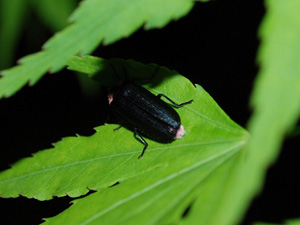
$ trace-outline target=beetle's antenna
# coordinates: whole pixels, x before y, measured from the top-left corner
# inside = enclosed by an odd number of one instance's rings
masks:
[[[160,98],[163,97],[165,98],[172,103],[175,108],[179,108],[185,105],[190,104],[194,101],[192,100],[179,104],[175,103],[174,101],[165,95],[161,93],[156,96]]]

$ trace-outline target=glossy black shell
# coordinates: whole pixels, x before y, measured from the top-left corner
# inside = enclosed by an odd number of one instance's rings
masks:
[[[140,134],[158,142],[167,143],[173,141],[181,124],[179,115],[171,106],[144,88],[130,81],[125,81],[123,84],[111,90],[109,94],[110,100],[110,105],[111,113],[119,119],[122,125],[132,130],[136,129]]]

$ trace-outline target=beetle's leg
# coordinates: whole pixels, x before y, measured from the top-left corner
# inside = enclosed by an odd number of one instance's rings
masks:
[[[166,95],[162,94],[158,94],[157,97],[162,98],[160,97],[164,97],[173,104],[174,107],[179,108],[185,105],[190,104],[194,101],[192,100],[190,100],[190,101],[179,104],[176,103],[168,97]]]
[[[122,125],[117,126],[119,127],[114,128],[114,131],[118,131],[122,126]]]
[[[142,158],[148,146],[148,144],[138,132],[136,128],[135,127],[134,132],[135,138],[138,138],[144,145],[144,146],[143,150],[141,154],[138,158],[138,159]]]

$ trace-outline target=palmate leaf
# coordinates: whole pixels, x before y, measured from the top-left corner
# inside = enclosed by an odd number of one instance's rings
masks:
[[[0,81],[0,98],[11,96],[28,82],[32,85],[36,83],[47,71],[56,72],[63,68],[74,55],[79,54],[83,55],[91,52],[102,42],[106,44],[110,44],[124,37],[127,37],[143,25],[148,29],[163,27],[173,19],[177,19],[187,14],[194,4],[192,0],[130,0],[126,1],[116,0],[84,0],[70,18],[70,25],[47,41],[43,47],[43,51],[27,56],[19,60],[20,65],[14,67],[8,70],[2,71]]]
[[[65,138],[56,144],[54,149],[45,150],[36,154],[31,158],[24,159],[15,164],[12,168],[0,174],[0,196],[5,197],[16,197],[20,194],[27,197],[32,197],[42,200],[49,199],[55,196],[69,195],[75,197],[85,194],[90,189],[99,191],[80,200],[76,200],[74,205],[58,216],[46,221],[51,224],[99,224],[99,220],[104,224],[124,223],[149,224],[154,223],[159,224],[178,220],[188,205],[195,203],[190,211],[197,211],[199,216],[204,219],[212,218],[213,209],[218,206],[223,190],[227,186],[231,171],[239,168],[242,162],[244,153],[242,149],[248,138],[247,132],[235,123],[225,114],[204,89],[198,85],[194,86],[186,79],[175,72],[163,67],[158,68],[155,64],[145,65],[131,61],[115,60],[106,61],[92,57],[76,58],[70,64],[70,68],[83,72],[88,70],[96,80],[103,75],[99,70],[107,72],[111,71],[127,71],[131,78],[140,77],[136,82],[147,83],[143,85],[155,94],[164,93],[177,102],[182,102],[193,99],[193,103],[177,110],[185,127],[187,134],[183,139],[177,140],[170,144],[161,144],[147,139],[149,146],[143,158],[137,159],[141,152],[143,146],[133,137],[133,133],[125,128],[115,132],[116,125],[107,125],[96,128],[97,132],[89,137],[73,137]],[[118,185],[108,188],[118,181]],[[200,200],[206,205],[197,204]]]

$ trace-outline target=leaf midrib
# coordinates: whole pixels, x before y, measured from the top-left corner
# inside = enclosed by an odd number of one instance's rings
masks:
[[[240,146],[243,146],[245,142],[240,142],[224,151],[218,154],[212,156],[192,165],[174,173],[165,178],[160,180],[153,184],[133,194],[128,197],[117,202],[111,206],[100,212],[96,214],[92,217],[81,224],[85,225],[91,222],[101,216],[116,208],[121,205],[126,203],[147,192],[166,182],[167,182],[193,170],[198,168],[200,166],[210,162],[229,153],[235,154],[234,153],[238,150]],[[234,152],[232,152],[232,149],[236,149],[234,148],[238,149]]]
[[[43,173],[45,173],[50,171],[59,169],[71,166],[78,164],[89,163],[91,163],[98,160],[115,157],[133,154],[136,154],[141,151],[135,150],[137,151],[134,151],[122,153],[111,155],[103,156],[91,159],[78,161],[79,162],[74,162],[63,165],[58,166],[32,172],[21,176],[11,178],[6,180],[0,181],[0,184],[4,184],[13,181],[21,179]],[[197,143],[181,144],[174,146],[167,146],[155,148],[147,150],[148,152],[152,151],[165,150],[170,149],[179,148],[187,146],[195,146],[219,144],[223,144],[232,142],[236,142],[237,140],[241,140],[236,138],[237,139],[233,139],[226,141],[217,141]]]

